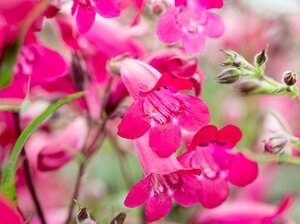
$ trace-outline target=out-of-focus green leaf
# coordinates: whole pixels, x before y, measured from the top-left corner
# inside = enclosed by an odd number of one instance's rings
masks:
[[[16,165],[18,157],[24,145],[27,140],[31,135],[42,123],[45,120],[51,115],[58,109],[65,104],[71,101],[81,97],[84,95],[84,92],[78,92],[80,93],[73,94],[66,97],[57,101],[48,107],[25,128],[17,140],[13,148],[7,165],[4,170],[1,184],[0,188],[3,193],[8,197],[14,201],[16,200],[15,178],[16,172]]]
[[[14,44],[6,46],[3,51],[3,57],[1,61],[0,62],[0,88],[3,88],[7,86],[11,81],[12,80],[13,70],[19,51],[21,45],[20,45],[19,41],[16,41]]]

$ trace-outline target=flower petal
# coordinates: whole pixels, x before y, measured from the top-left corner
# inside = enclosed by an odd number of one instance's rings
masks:
[[[0,199],[0,223],[7,224],[21,224],[25,223],[21,216],[17,211],[17,209],[13,208],[13,207],[12,203],[8,202],[7,200],[2,197]]]
[[[133,208],[141,205],[146,201],[149,196],[149,186],[151,178],[151,175],[149,175],[143,179],[132,187],[126,198],[124,202],[124,204],[126,207]]]
[[[180,100],[185,106],[184,110],[180,116],[178,118],[180,127],[188,131],[196,131],[198,130],[209,123],[210,119],[210,114],[207,106],[201,99],[187,94],[182,94],[180,93],[176,95],[178,100]]]
[[[217,141],[223,143],[221,142],[226,143],[226,148],[229,149],[233,148],[241,139],[242,138],[242,134],[241,130],[237,127],[232,125],[228,125],[219,130],[219,132],[217,136]]]
[[[195,134],[189,147],[189,149],[194,149],[199,145],[208,145],[211,141],[215,140],[218,132],[217,127],[213,125],[207,125],[201,129]]]
[[[140,98],[140,94],[143,93],[148,92],[154,88],[161,78],[163,76],[158,71],[151,66],[141,61],[133,59],[125,59],[121,64],[120,73],[123,81],[131,96],[135,99],[136,99]]]
[[[175,6],[177,7],[182,5],[186,3],[188,1],[186,0],[175,0]]]
[[[180,147],[181,136],[180,129],[177,125],[171,124],[165,126],[159,125],[155,126],[150,129],[150,143],[149,141],[150,146],[157,155],[163,158],[169,157],[171,155]]]
[[[117,3],[115,0],[98,0],[96,3],[96,10],[102,17],[107,18],[111,18],[120,16],[120,12],[121,13]]]
[[[229,188],[227,182],[223,179],[219,177],[215,178],[217,179],[211,179],[205,178],[201,179],[202,187],[202,193],[200,196],[200,202],[204,208],[214,208],[218,206],[224,202],[228,196],[229,194]]]
[[[118,135],[124,138],[130,139],[134,139],[138,138],[142,136],[148,131],[151,126],[144,118],[143,107],[143,100],[139,100],[135,102],[134,102],[128,110],[118,127]]]
[[[213,13],[209,12],[207,12],[207,18],[205,26],[205,32],[208,37],[213,38],[217,38],[223,35],[225,30],[225,27],[223,21],[221,17]]]
[[[157,33],[158,37],[162,42],[170,44],[174,43],[181,39],[183,33],[182,32],[181,25],[176,22],[176,16],[178,13],[178,9],[174,8],[170,8],[166,13],[159,18],[157,25]]]
[[[258,163],[247,158],[241,153],[236,153],[238,154],[234,154],[230,155],[230,165],[229,172],[227,178],[228,181],[237,186],[245,186],[251,183],[257,178],[258,174]]]
[[[202,7],[204,7],[208,9],[213,8],[222,8],[223,6],[223,0],[198,0],[198,1]]]
[[[78,26],[79,33],[83,34],[87,32],[92,26],[95,20],[96,14],[95,8],[90,5],[84,6],[83,6],[80,4],[79,4],[76,18],[77,28]]]
[[[172,202],[171,197],[159,197],[151,196],[146,203],[145,216],[146,214],[147,221],[152,222],[158,220],[167,215],[170,211],[172,207]]]
[[[182,38],[183,47],[189,52],[194,53],[196,54],[201,52],[204,48],[205,44],[205,40],[206,38],[204,33],[199,33],[201,34],[196,33],[192,34],[193,33],[185,33]]]

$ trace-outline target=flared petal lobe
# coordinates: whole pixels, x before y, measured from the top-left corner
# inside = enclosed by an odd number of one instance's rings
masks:
[[[120,14],[120,10],[116,1],[114,0],[99,0],[97,1],[96,2],[96,9],[97,13],[99,13],[102,17],[107,18],[111,18],[118,17]]]

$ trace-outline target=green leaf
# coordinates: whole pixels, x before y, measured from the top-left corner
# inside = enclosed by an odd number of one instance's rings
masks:
[[[18,40],[13,44],[5,47],[3,51],[3,57],[0,63],[0,88],[2,88],[6,87],[10,83],[12,79],[13,69],[21,46]]]
[[[25,128],[17,140],[13,148],[7,165],[4,170],[1,184],[0,188],[3,193],[8,197],[14,201],[16,201],[15,177],[16,173],[16,166],[17,160],[26,141],[31,135],[42,123],[45,120],[51,115],[58,109],[65,104],[71,101],[81,97],[84,95],[84,92],[78,92],[80,93],[73,94],[66,97],[57,101],[48,107]]]

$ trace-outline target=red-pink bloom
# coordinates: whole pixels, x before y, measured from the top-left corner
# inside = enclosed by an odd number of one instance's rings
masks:
[[[42,171],[48,171],[57,169],[61,167],[71,160],[74,156],[82,150],[85,141],[87,136],[87,126],[85,120],[81,118],[78,118],[73,121],[66,127],[58,133],[55,133],[51,135],[46,133],[38,135],[34,138],[34,143],[40,146],[37,162],[38,169]],[[28,145],[28,150],[30,154],[30,145]],[[47,140],[45,143],[45,136]],[[42,145],[41,140],[43,143]],[[32,141],[29,142],[32,143]]]
[[[245,186],[253,182],[256,178],[258,174],[258,167],[257,163],[247,158],[241,153],[234,152],[232,149],[242,137],[242,133],[237,127],[230,125],[227,126],[218,131],[216,127],[212,125],[208,125],[197,132],[194,137],[187,152],[177,158],[185,168],[197,168],[202,169],[201,179],[202,187],[202,192],[200,196],[200,202],[204,208],[212,208],[222,204],[226,199],[229,193],[228,182],[240,187]]]
[[[96,14],[96,12],[100,15],[105,18],[111,18],[116,17],[120,15],[120,10],[116,0],[74,0],[74,2],[72,8],[72,14],[75,14],[77,11],[76,20],[77,26],[80,33],[86,33],[92,26],[95,20]]]
[[[8,202],[5,198],[1,196],[0,199],[0,223],[7,224],[24,224],[25,222],[24,220],[19,213],[13,206],[12,203]]]
[[[197,57],[192,56],[185,53],[182,49],[178,48],[171,48],[153,52],[148,54],[142,58],[145,62],[152,66],[164,75],[170,76],[174,79],[177,79],[181,84],[185,82],[187,86],[193,86],[195,91],[195,95],[199,95],[201,91],[201,86],[204,80],[204,74],[198,67],[198,61]]]
[[[166,13],[160,17],[157,26],[157,34],[160,40],[166,43],[171,44],[175,43],[180,40],[181,40],[184,47],[187,51],[194,53],[198,53],[202,51],[205,45],[206,37],[213,38],[217,38],[221,36],[224,32],[224,25],[222,19],[217,15],[209,11],[196,0],[189,0],[185,4],[178,7],[170,7]]]
[[[175,156],[171,156],[168,158],[160,158],[151,150],[147,144],[148,140],[147,135],[135,141],[140,161],[145,173],[146,177],[132,187],[125,200],[124,204],[128,207],[133,208],[141,205],[146,204],[145,214],[148,221],[151,222],[160,219],[168,214],[172,207],[172,198],[179,204],[183,206],[190,206],[197,203],[197,184],[194,183],[197,182],[196,175],[200,174],[200,169],[185,169],[180,165]]]
[[[293,199],[292,195],[288,194],[277,207],[264,203],[255,201],[247,200],[242,200],[230,202],[212,210],[205,210],[196,216],[194,223],[209,224],[213,223],[224,224],[241,224],[239,223],[248,224],[260,224],[281,223],[290,224],[295,223],[284,214],[286,213],[293,203]]]
[[[197,130],[207,124],[211,118],[206,104],[200,99],[190,95],[179,93],[174,85],[169,85],[170,80],[164,76],[151,66],[141,61],[132,59],[127,59],[122,62],[120,71],[122,79],[130,94],[133,98],[134,102],[130,107],[118,127],[118,134],[122,137],[130,139],[135,139],[141,137],[149,130],[149,143],[151,148],[161,157],[168,157],[172,154],[179,148],[181,141],[181,128],[191,132]]]
[[[198,4],[199,4],[203,7],[208,9],[213,8],[222,8],[223,6],[223,0],[197,0]],[[186,1],[190,1],[188,0],[175,0],[175,6],[179,6],[184,4],[188,2]]]

